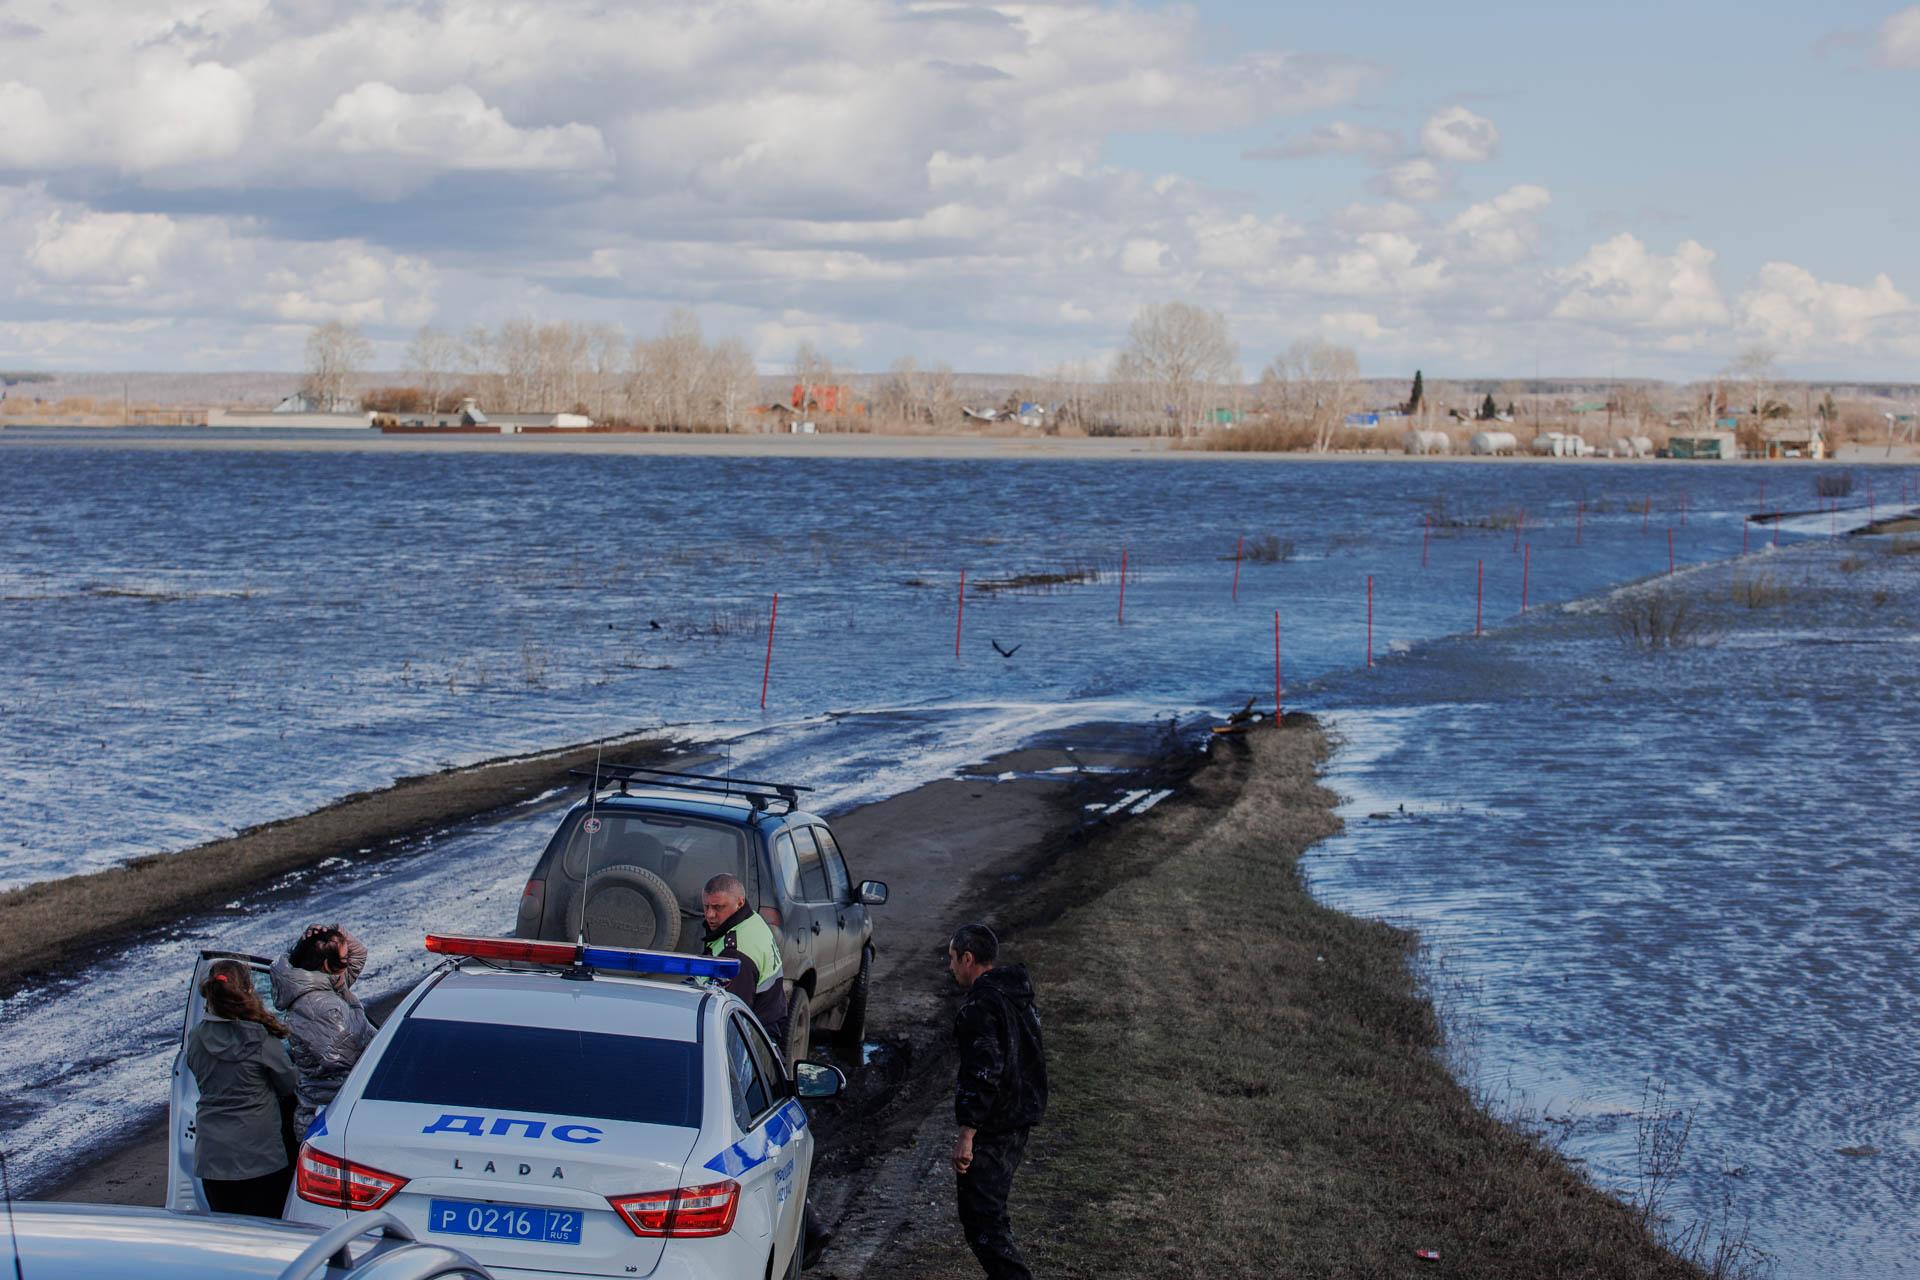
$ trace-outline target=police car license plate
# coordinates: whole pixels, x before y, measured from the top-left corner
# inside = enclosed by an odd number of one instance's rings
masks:
[[[577,1245],[581,1242],[583,1215],[582,1211],[434,1199],[430,1201],[429,1229],[434,1232],[546,1243]]]

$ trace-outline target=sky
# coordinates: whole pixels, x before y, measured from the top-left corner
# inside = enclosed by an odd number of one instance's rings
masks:
[[[1104,368],[1142,306],[1185,300],[1226,314],[1248,378],[1298,340],[1352,346],[1369,376],[1706,378],[1760,348],[1787,378],[1920,380],[1920,174],[1909,161],[1920,90],[1920,4],[1619,1],[1603,6],[1484,3],[1296,7],[1232,0],[1176,5],[922,0],[0,0],[0,369],[296,370],[311,327],[336,319],[360,326],[390,370],[422,325],[455,333],[516,319],[606,324],[646,337],[688,307],[711,337],[739,336],[771,374],[809,342],[844,369],[880,370],[904,355],[969,372]]]

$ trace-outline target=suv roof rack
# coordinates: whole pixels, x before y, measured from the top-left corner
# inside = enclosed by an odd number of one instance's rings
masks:
[[[618,786],[622,794],[629,794],[629,785],[691,791],[726,796],[739,796],[747,800],[755,811],[766,810],[773,802],[785,802],[783,813],[791,813],[798,807],[798,793],[813,788],[788,784],[672,771],[635,765],[598,763],[591,769],[571,769],[572,775],[589,779],[590,797],[607,786]]]

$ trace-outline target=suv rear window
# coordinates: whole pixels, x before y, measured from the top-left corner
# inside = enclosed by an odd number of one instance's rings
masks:
[[[699,1128],[702,1099],[697,1044],[601,1033],[412,1017],[406,1020],[378,1064],[363,1096],[371,1100],[463,1107],[479,1110],[589,1117],[623,1122]]]
[[[739,827],[670,814],[622,812],[604,807],[593,814],[600,829],[590,835],[583,827],[586,814],[577,811],[560,834],[565,849],[559,864],[566,877],[578,883],[599,870],[622,865],[638,866],[665,879],[684,908],[698,915],[704,886],[711,877],[724,872],[751,882],[746,862],[746,835]]]

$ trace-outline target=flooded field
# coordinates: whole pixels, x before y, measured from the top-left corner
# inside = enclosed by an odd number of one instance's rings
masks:
[[[1808,470],[1735,466],[812,461],[266,452],[195,454],[7,444],[0,479],[0,766],[0,885],[19,885],[187,844],[441,766],[662,725],[823,789],[828,810],[895,793],[1056,726],[1092,718],[1166,720],[1272,698],[1277,610],[1290,703],[1327,713],[1345,743],[1333,769],[1350,830],[1309,859],[1316,890],[1342,906],[1416,924],[1432,944],[1436,988],[1476,1079],[1555,1124],[1600,1180],[1632,1195],[1649,1081],[1696,1123],[1670,1206],[1682,1221],[1746,1221],[1786,1274],[1905,1275],[1914,1132],[1899,1016],[1920,994],[1898,945],[1913,934],[1915,805],[1910,784],[1920,557],[1844,534],[1867,516],[1864,491],[1827,510]],[[198,934],[132,950],[101,979],[24,991],[3,1004],[6,1140],[52,1162],[111,1137],[116,1119],[160,1099],[168,1046],[149,1026]],[[528,847],[527,810],[450,836],[432,855],[301,878],[275,908],[233,920],[246,945],[268,946],[301,913],[354,915],[367,897],[447,915],[443,927],[505,929]],[[1619,636],[1638,599],[1670,590],[1697,602],[1686,644],[1650,651]],[[1913,476],[1875,470],[1881,513]],[[430,868],[466,867],[455,893]]]

